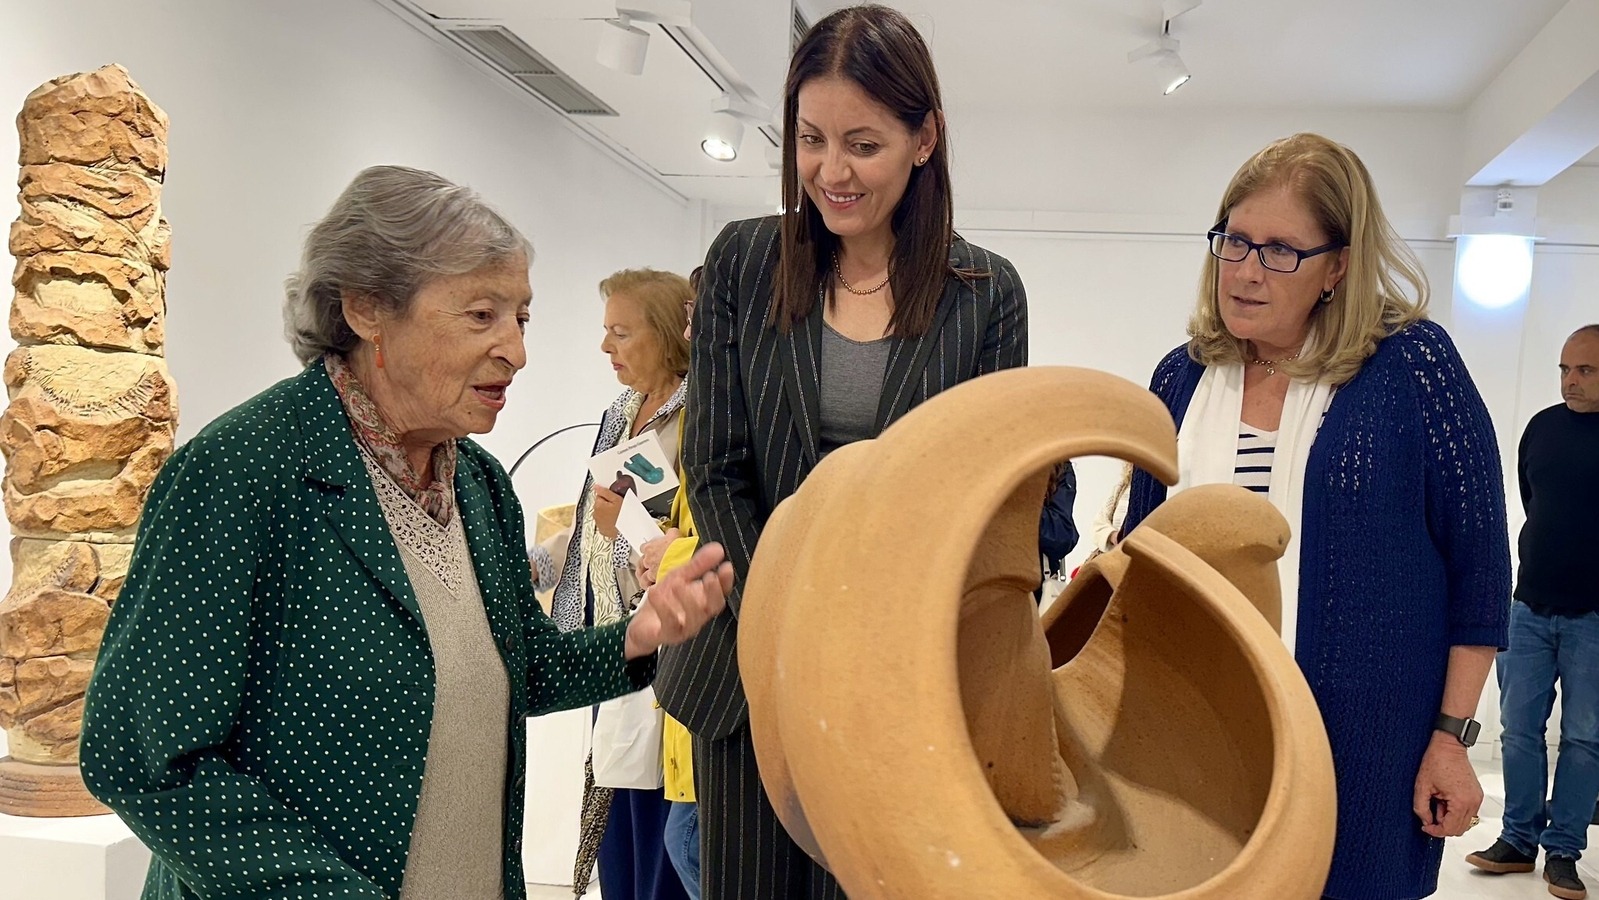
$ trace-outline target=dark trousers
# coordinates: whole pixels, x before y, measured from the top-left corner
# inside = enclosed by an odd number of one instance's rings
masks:
[[[601,893],[606,900],[687,900],[687,894],[667,854],[665,831],[670,805],[660,788],[648,790],[615,789],[604,835],[599,847],[598,864]]]
[[[694,736],[694,760],[701,840],[701,882],[703,900],[843,900],[846,896],[836,880],[790,839],[776,815],[760,781],[751,734],[747,724],[726,739],[706,740]]]

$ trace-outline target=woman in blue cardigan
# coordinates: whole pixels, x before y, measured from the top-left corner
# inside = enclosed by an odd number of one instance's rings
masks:
[[[1500,462],[1489,415],[1447,333],[1426,318],[1427,286],[1419,265],[1383,215],[1367,170],[1352,151],[1318,135],[1300,134],[1268,145],[1237,172],[1222,199],[1187,344],[1164,357],[1150,383],[1179,424],[1180,480],[1173,490],[1214,482],[1239,484],[1264,494],[1293,525],[1294,537],[1278,567],[1283,589],[1283,633],[1316,697],[1329,733],[1338,783],[1338,835],[1326,896],[1340,900],[1404,900],[1434,893],[1444,839],[1472,827],[1483,793],[1465,752],[1477,733],[1472,717],[1496,650],[1505,644],[1511,566]],[[1140,470],[1133,480],[1126,531],[1166,498],[1167,489]]]

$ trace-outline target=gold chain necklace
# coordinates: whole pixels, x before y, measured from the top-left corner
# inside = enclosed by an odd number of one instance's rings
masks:
[[[892,277],[892,265],[890,265],[888,274],[878,285],[868,290],[857,289],[849,283],[842,273],[839,257],[835,253],[834,260],[834,270],[839,280],[849,293],[859,296],[868,296],[878,292],[888,285]]]
[[[1277,365],[1295,360],[1300,357],[1300,351],[1296,351],[1291,355],[1280,360],[1266,360],[1255,358],[1251,359],[1252,364],[1265,367],[1268,375],[1269,376],[1276,374],[1276,367]]]

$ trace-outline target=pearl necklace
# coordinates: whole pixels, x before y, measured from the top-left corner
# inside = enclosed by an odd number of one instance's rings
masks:
[[[835,273],[846,290],[857,296],[868,296],[878,292],[888,285],[892,277],[892,265],[886,277],[876,286],[868,290],[857,289],[849,283],[842,273],[839,257],[835,253],[834,260]]]

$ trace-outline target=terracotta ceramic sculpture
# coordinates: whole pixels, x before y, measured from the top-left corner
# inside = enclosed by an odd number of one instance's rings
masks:
[[[160,210],[160,192],[166,164],[166,117],[117,65],[94,72],[57,79],[30,93],[17,120],[21,138],[20,217],[11,227],[9,247],[16,260],[10,327],[19,347],[3,364],[10,405],[0,419],[0,448],[8,460],[2,491],[12,529],[13,585],[0,605],[0,727],[5,727],[11,756],[0,760],[0,812],[18,815],[82,815],[106,812],[84,789],[76,767],[83,697],[110,607],[126,574],[137,524],[148,489],[174,446],[175,392],[164,361],[164,282],[169,263],[169,227]]]
[[[1174,424],[1156,397],[1124,380],[1084,369],[1015,370],[978,379],[931,399],[876,440],[849,445],[831,454],[768,522],[749,574],[740,615],[740,659],[763,783],[789,833],[837,876],[851,898],[1180,898],[1190,900],[1319,898],[1330,862],[1335,824],[1333,772],[1326,735],[1307,685],[1274,629],[1279,602],[1274,562],[1286,545],[1288,525],[1266,501],[1232,485],[1198,488],[1175,496],[1115,550],[1088,563],[1040,624],[1030,592],[1040,583],[1037,530],[1048,470],[1059,459],[1101,454],[1126,459],[1171,483],[1176,473]]]

